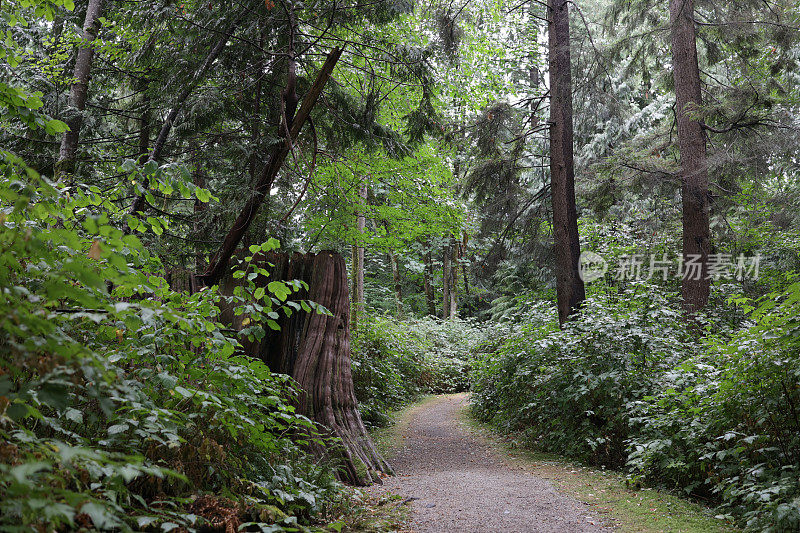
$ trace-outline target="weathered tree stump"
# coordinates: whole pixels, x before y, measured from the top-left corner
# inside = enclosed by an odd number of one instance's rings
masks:
[[[297,381],[301,389],[298,401],[298,410],[324,427],[325,436],[336,437],[341,441],[341,467],[337,473],[341,480],[356,485],[366,486],[380,481],[380,473],[391,473],[391,468],[376,450],[360,416],[354,391],[351,369],[349,289],[344,259],[336,252],[327,251],[317,254],[284,254],[272,252],[255,257],[254,261],[271,273],[267,279],[256,279],[256,284],[279,280],[303,280],[309,285],[309,291],[302,290],[292,295],[289,300],[310,300],[323,306],[331,312],[331,316],[312,312],[296,311],[279,319],[280,331],[271,331],[259,342],[243,341],[246,352],[263,360],[273,371],[290,375]],[[231,294],[237,281],[228,277],[221,282],[220,289],[223,294]],[[239,329],[242,317],[234,317],[230,311],[223,311],[223,318]],[[313,451],[321,457],[334,457],[330,450],[321,445],[313,445]]]

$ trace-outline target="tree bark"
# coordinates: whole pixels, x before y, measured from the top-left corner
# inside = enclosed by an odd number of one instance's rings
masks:
[[[468,272],[466,262],[462,263],[462,272],[465,296],[470,296],[470,289],[468,277]],[[462,256],[466,254],[469,238],[468,233],[465,231],[463,234],[463,239],[460,252]]]
[[[264,168],[255,187],[254,194],[247,202],[226,236],[222,245],[210,262],[209,271],[201,277],[207,285],[214,285],[220,280],[227,269],[228,262],[245,233],[254,219],[294,142],[297,138],[302,127],[308,118],[333,70],[342,52],[342,48],[334,48],[329,54],[313,85],[303,99],[301,106],[292,123],[288,139],[274,148],[268,164]]]
[[[450,287],[451,289],[450,277],[451,273],[450,262],[451,253],[449,244],[444,247],[443,260],[443,301],[442,318],[446,319],[450,317],[451,304],[450,303]]]
[[[352,282],[353,304],[351,312],[351,322],[353,331],[357,330],[359,319],[364,310],[365,303],[364,286],[364,272],[365,250],[363,244],[352,246]],[[366,205],[362,204],[356,208],[356,228],[360,239],[363,239],[366,227],[366,219],[364,211]],[[365,183],[359,188],[359,196],[365,203],[367,196],[367,188]]]
[[[403,316],[403,310],[402,289],[401,280],[399,272],[399,263],[397,254],[391,250],[388,255],[389,256],[392,272],[395,299],[396,311],[396,316],[399,318]]]
[[[451,267],[450,278],[451,287],[450,288],[450,310],[449,315],[450,319],[458,317],[458,277],[459,255],[459,246],[457,241],[454,236],[451,243],[451,254],[452,254],[450,266]]]
[[[708,256],[710,249],[710,238],[709,215],[710,210],[705,139],[700,121],[691,117],[702,104],[701,85],[697,55],[694,19],[694,0],[670,0],[669,5],[672,30],[671,34],[676,106],[677,134],[680,154],[682,189],[683,255],[684,273],[682,291],[684,309],[690,316],[707,305],[710,289],[710,281],[708,277]]]
[[[242,341],[246,352],[265,361],[273,371],[291,375],[300,386],[301,392],[298,398],[298,411],[323,426],[323,436],[339,438],[341,442],[340,454],[331,453],[330,444],[311,444],[317,456],[341,460],[338,475],[341,480],[356,485],[368,485],[380,481],[380,472],[392,474],[391,468],[375,449],[358,411],[352,380],[351,365],[348,280],[344,259],[335,252],[325,251],[315,255],[294,253],[291,258],[286,254],[271,252],[255,258],[258,264],[269,271],[270,276],[256,278],[256,284],[265,284],[270,281],[299,279],[309,284],[309,290],[296,293],[290,297],[295,301],[307,299],[321,304],[331,312],[331,316],[316,313],[294,312],[289,318],[284,315],[279,318],[280,331],[270,331],[261,342]],[[221,318],[240,330],[244,317],[235,317],[230,309],[224,310]],[[242,282],[226,275],[220,287],[222,294],[232,294],[234,285]]]
[[[557,300],[560,324],[564,324],[572,314],[578,310],[585,299],[585,287],[579,273],[580,245],[577,224],[577,213],[574,188],[573,132],[569,14],[568,0],[548,0],[549,58],[549,70],[551,97],[550,114],[550,136],[551,180],[557,287]]]
[[[434,289],[432,281],[434,269],[433,266],[432,253],[430,250],[424,254],[424,259],[425,263],[423,275],[424,285],[424,292],[425,292],[428,314],[432,316],[436,316],[436,307]]]
[[[79,141],[79,135],[83,120],[83,115],[88,95],[88,87],[93,59],[94,51],[93,43],[97,36],[100,25],[99,19],[103,8],[103,0],[90,0],[86,12],[83,28],[82,38],[86,43],[78,50],[73,75],[74,81],[71,87],[69,98],[70,112],[65,121],[70,129],[63,134],[56,166],[56,173],[73,174],[75,169],[75,162]]]

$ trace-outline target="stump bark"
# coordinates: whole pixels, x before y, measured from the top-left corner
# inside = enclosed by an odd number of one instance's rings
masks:
[[[339,480],[356,485],[364,486],[381,481],[380,473],[392,474],[391,468],[376,450],[360,416],[354,390],[351,368],[349,286],[344,258],[336,252],[326,251],[317,254],[294,254],[290,257],[286,254],[272,252],[258,256],[254,260],[271,273],[263,280],[257,278],[256,283],[267,283],[278,280],[303,280],[309,285],[309,291],[302,290],[292,295],[289,300],[310,300],[323,306],[331,312],[331,316],[312,312],[295,311],[288,317],[282,314],[279,320],[280,331],[270,331],[260,342],[242,341],[247,353],[263,360],[273,371],[288,374],[297,381],[301,389],[298,400],[298,410],[324,427],[322,436],[335,437],[341,441],[341,466],[338,471]],[[223,294],[231,294],[237,281],[228,277],[222,281],[220,288]],[[333,458],[331,450],[317,443],[312,450],[319,456]],[[238,327],[242,317],[235,317],[227,315],[234,327]]]

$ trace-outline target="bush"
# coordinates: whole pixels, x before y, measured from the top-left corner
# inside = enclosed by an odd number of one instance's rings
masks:
[[[402,328],[403,324],[390,318],[381,316],[372,316],[364,313],[358,330],[354,333],[352,345],[352,367],[355,391],[364,423],[373,426],[383,426],[388,422],[387,413],[399,409],[417,398],[422,391],[419,380],[423,370],[423,362],[425,347],[418,338],[410,335]]]
[[[124,235],[109,222],[113,213],[96,191],[66,191],[46,181],[12,155],[0,151],[0,351],[0,529],[70,530],[84,528],[123,530],[194,528],[208,523],[219,509],[228,510],[233,526],[247,518],[278,531],[320,514],[340,494],[330,466],[318,465],[304,452],[303,440],[289,437],[309,434],[313,423],[293,411],[294,384],[288,377],[272,374],[262,362],[236,354],[237,341],[226,336],[216,321],[218,297],[215,289],[189,295],[172,292],[159,272],[160,265],[132,235]]]
[[[382,426],[388,422],[387,414],[408,404],[424,393],[436,394],[468,391],[471,353],[484,340],[484,331],[472,321],[458,319],[444,320],[430,317],[401,320],[388,316],[364,314],[353,340],[353,373],[357,399],[365,422],[374,426]]]
[[[723,512],[755,529],[767,531],[797,531],[800,527],[800,367],[797,355],[800,351],[800,283],[795,283],[786,290],[766,296],[751,315],[752,321],[730,339],[710,338],[703,353],[670,372],[659,393],[635,406],[637,434],[631,441],[629,463],[633,477],[678,488],[688,493],[709,496],[723,502]]]
[[[532,446],[597,464],[628,468],[631,481],[658,485],[721,503],[721,513],[755,530],[777,532],[800,530],[800,352],[800,283],[794,283],[786,289],[767,295],[755,304],[743,297],[737,301],[749,317],[736,331],[720,309],[701,319],[708,331],[704,340],[694,340],[687,332],[682,314],[646,285],[632,288],[619,295],[601,293],[588,299],[582,313],[561,331],[555,322],[556,310],[540,302],[527,312],[526,325],[511,328],[506,339],[495,339],[480,357],[473,373],[474,411],[478,417],[520,434]]]
[[[620,295],[601,294],[588,299],[581,314],[561,331],[553,318],[558,314],[550,306],[542,304],[527,313],[533,322],[521,327],[495,350],[482,356],[473,374],[474,412],[480,419],[496,423],[507,430],[518,432],[536,447],[596,464],[622,466],[626,461],[625,444],[631,433],[630,406],[657,390],[660,377],[690,351],[689,337],[678,310],[673,309],[664,298],[639,287]]]

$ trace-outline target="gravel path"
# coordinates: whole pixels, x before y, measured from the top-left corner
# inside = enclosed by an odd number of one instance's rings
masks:
[[[496,450],[468,433],[458,420],[459,414],[467,402],[466,395],[451,395],[437,398],[412,413],[407,427],[402,433],[402,446],[395,450],[390,461],[398,475],[387,479],[382,487],[374,490],[388,490],[406,498],[412,498],[413,514],[410,526],[415,533],[475,532],[557,532],[562,533],[611,531],[597,518],[590,515],[586,505],[557,492],[549,482],[503,460]]]

